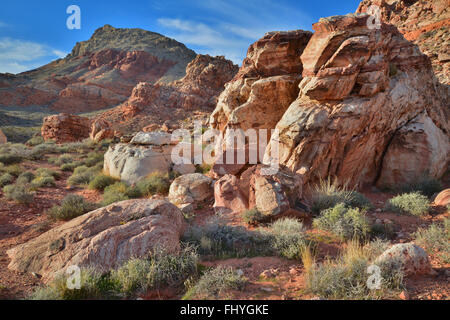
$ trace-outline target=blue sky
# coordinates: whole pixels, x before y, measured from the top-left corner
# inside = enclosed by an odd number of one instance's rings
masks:
[[[17,0],[2,2],[0,14],[0,72],[18,73],[35,68],[65,55],[70,52],[77,41],[87,40],[96,29],[106,24],[124,28],[141,28],[159,33],[178,40],[197,52],[212,55],[223,55],[239,64],[245,56],[248,46],[268,31],[300,29],[311,30],[311,25],[321,17],[355,12],[360,0],[275,0],[192,0],[188,1],[164,0],[148,0],[144,1],[130,0],[78,0],[30,1]],[[66,21],[69,16],[66,12],[68,5],[78,5],[81,10],[81,30],[69,30],[66,26]]]

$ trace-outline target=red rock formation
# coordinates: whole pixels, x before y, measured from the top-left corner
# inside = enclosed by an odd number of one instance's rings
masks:
[[[156,124],[161,125],[167,120],[183,119],[194,110],[199,110],[207,112],[213,109],[217,102],[217,98],[224,88],[225,83],[231,80],[238,70],[238,67],[228,60],[223,57],[212,57],[208,55],[197,55],[195,59],[189,63],[186,69],[186,76],[181,79],[168,84],[143,82],[138,84],[133,90],[131,95],[127,102],[118,107],[99,116],[99,118],[106,119],[111,123],[121,126],[140,127],[147,127],[151,124]]]
[[[108,122],[104,120],[100,119],[93,121],[91,125],[90,135],[90,139],[97,142],[101,141],[105,139],[110,139],[114,138],[115,134],[114,130],[111,128],[111,124]]]
[[[0,75],[0,105],[9,106],[47,106],[54,110],[73,113],[103,109],[115,106],[127,100],[136,84],[142,81],[151,83],[166,82],[183,77],[187,64],[195,57],[195,53],[180,43],[157,34],[139,29],[116,29],[110,26],[106,26],[97,30],[90,40],[77,44],[70,55],[63,59],[57,60],[43,67],[17,75]]]
[[[82,140],[89,137],[90,129],[90,120],[87,118],[69,114],[62,114],[51,116],[44,118],[43,127],[42,125],[41,134],[45,141],[52,140],[58,143],[71,142],[81,141]]]
[[[242,77],[230,82],[220,97],[217,107],[211,117],[211,125],[221,130],[232,128],[278,129],[279,137],[274,137],[265,151],[264,162],[269,163],[273,158],[272,151],[276,143],[279,147],[279,163],[293,172],[302,172],[304,185],[310,185],[330,176],[338,178],[341,183],[348,182],[351,186],[372,185],[387,185],[409,183],[424,174],[439,178],[448,167],[450,150],[449,135],[448,95],[439,85],[432,71],[430,60],[413,44],[406,40],[394,26],[384,24],[378,29],[368,28],[368,15],[348,15],[320,19],[319,23],[312,25],[315,32],[301,54],[302,74],[283,76],[282,83],[279,76],[254,80]],[[285,84],[287,79],[301,79],[300,84],[291,85],[291,91]],[[266,84],[277,79],[276,86]]]
[[[434,71],[441,82],[446,84],[450,84],[450,35],[449,31],[450,21],[450,0],[396,0],[392,1],[380,0],[363,0],[360,4],[357,10],[358,13],[366,12],[371,5],[379,6],[383,22],[395,25],[404,35],[406,39],[412,41],[419,46],[422,52],[428,55],[432,62]]]
[[[0,144],[4,144],[7,143],[7,138],[1,130],[0,131]]]

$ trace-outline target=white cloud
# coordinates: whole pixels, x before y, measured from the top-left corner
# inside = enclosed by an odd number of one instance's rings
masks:
[[[197,0],[192,0],[191,4],[199,9],[203,13],[200,21],[193,17],[188,19],[165,17],[156,20],[160,25],[168,30],[163,33],[189,46],[194,46],[196,51],[200,53],[207,53],[213,55],[224,55],[237,64],[241,64],[249,45],[263,36],[266,32],[282,30],[303,29],[308,29],[312,20],[297,9],[267,0],[252,1],[220,0],[211,1]]]
[[[34,42],[8,38],[0,38],[0,73],[10,72],[11,73],[18,73],[35,68],[43,64],[41,60],[45,59],[50,60],[65,56],[65,53],[59,50],[53,49],[46,45]]]
[[[0,22],[0,28],[8,26],[7,25],[7,24],[1,21]]]

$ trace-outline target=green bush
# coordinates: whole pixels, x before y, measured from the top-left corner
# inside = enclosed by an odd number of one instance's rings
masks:
[[[443,223],[433,223],[428,229],[421,228],[415,233],[416,243],[424,247],[426,251],[430,254],[437,254],[437,256],[441,258],[444,263],[450,263],[450,218],[446,218]]]
[[[199,254],[216,258],[244,257],[249,256],[260,256],[272,254],[273,250],[271,246],[272,237],[264,232],[254,231],[247,230],[245,227],[228,225],[216,219],[212,219],[201,226],[193,226],[187,230],[183,236],[183,241],[198,247]]]
[[[6,173],[0,176],[0,187],[4,187],[4,186],[12,184],[14,181],[14,176],[8,173]]]
[[[68,184],[72,186],[79,185],[88,185],[95,177],[95,176],[102,170],[96,167],[78,166],[80,167],[75,168],[74,172],[68,180]]]
[[[137,184],[137,188],[141,191],[139,192],[144,196],[148,196],[156,194],[166,194],[169,192],[170,184],[171,183],[168,174],[164,174],[159,172],[154,172],[144,179],[139,181]]]
[[[8,185],[3,188],[3,192],[4,192],[6,198],[14,201],[21,204],[29,204],[34,200],[34,196],[30,191],[28,186],[21,184],[14,184],[12,185]]]
[[[24,172],[19,175],[17,181],[18,184],[26,184],[30,183],[34,178],[35,180],[35,176],[32,172],[26,171],[28,172]]]
[[[14,164],[22,162],[25,159],[21,156],[16,154],[0,154],[0,162],[6,165]]]
[[[67,285],[68,278],[65,275],[59,276],[47,285],[47,286],[36,289],[29,298],[31,300],[83,300],[102,299],[110,297],[114,289],[114,283],[112,283],[107,275],[103,275],[99,272],[92,269],[81,269],[80,289],[70,289]]]
[[[183,299],[215,299],[222,298],[231,290],[243,290],[248,280],[231,268],[220,266],[204,273],[199,280],[188,292]]]
[[[117,182],[107,187],[104,190],[103,199],[101,203],[103,207],[116,202],[132,199],[135,198],[139,198],[141,195],[137,188],[128,186],[125,182]]]
[[[300,259],[301,255],[303,249],[310,244],[307,240],[305,234],[305,229],[302,223],[295,219],[285,218],[275,221],[271,226],[270,230],[272,237],[272,246],[277,253],[281,256],[290,259]]]
[[[423,176],[415,182],[407,185],[405,185],[400,188],[403,194],[404,193],[419,192],[424,195],[430,198],[431,197],[436,193],[442,190],[442,184],[437,180],[433,178],[427,176]]]
[[[368,273],[369,266],[372,266],[377,253],[381,250],[380,242],[375,243],[376,249],[371,248],[371,243],[364,248],[357,243],[352,241],[348,244],[339,257],[335,260],[327,260],[321,264],[316,264],[313,258],[305,267],[305,279],[307,291],[322,298],[331,299],[372,299],[385,298],[391,296],[396,296],[403,287],[403,274],[401,270],[401,264],[393,261],[378,265],[381,277],[380,289],[374,290],[370,289],[367,284],[370,276],[374,273]]]
[[[96,152],[92,152],[88,154],[86,159],[84,160],[83,161],[84,164],[89,167],[92,167],[100,163],[103,165],[104,159],[104,154],[102,153]]]
[[[318,215],[322,211],[331,208],[340,203],[343,203],[351,207],[357,207],[363,209],[368,209],[372,207],[371,203],[365,196],[358,192],[353,190],[349,190],[346,186],[340,187],[336,179],[334,183],[331,182],[330,177],[326,181],[321,179],[319,185],[315,186],[312,198],[311,210],[314,215]]]
[[[155,252],[147,259],[132,259],[126,263],[117,270],[112,272],[111,277],[112,281],[118,284],[118,290],[128,296],[138,293],[143,293],[148,290],[160,289],[166,287],[171,287],[176,288],[182,286],[186,279],[197,274],[198,256],[194,249],[188,246],[184,248],[179,254],[171,254],[162,249]]]
[[[416,216],[420,216],[424,215],[428,213],[430,207],[430,203],[427,197],[417,192],[407,193],[395,197],[389,200],[385,205],[385,210],[390,211],[401,214],[410,214]]]
[[[35,173],[36,177],[52,177],[57,178],[59,177],[59,173],[51,169],[47,168],[38,168]]]
[[[19,175],[23,173],[23,170],[21,166],[20,165],[14,164],[15,165],[4,166],[2,167],[1,172],[6,173],[8,173],[16,177],[21,176]]]
[[[251,225],[255,225],[263,219],[265,217],[255,208],[253,209],[247,210],[242,213],[242,217],[244,222]]]
[[[52,157],[48,159],[48,162],[58,166],[63,166],[61,165],[72,163],[73,161],[73,156],[69,154],[64,154],[58,157]]]
[[[313,220],[314,227],[324,230],[329,231],[343,239],[350,239],[354,237],[365,238],[370,229],[368,220],[365,216],[364,211],[362,211],[357,208],[348,208],[344,203],[340,203],[329,209],[322,211],[319,217]]]
[[[89,188],[95,190],[103,191],[105,188],[117,182],[119,180],[117,179],[112,177],[104,174],[98,174],[89,184]]]
[[[33,188],[52,187],[56,186],[55,178],[52,176],[40,176],[32,180],[31,184]]]
[[[34,136],[28,140],[25,144],[29,146],[36,146],[44,143],[45,142],[42,136],[38,135],[36,135]]]
[[[48,213],[51,218],[58,220],[70,220],[93,210],[97,208],[96,205],[88,202],[81,196],[72,194],[65,197],[62,202],[61,205],[52,207]]]

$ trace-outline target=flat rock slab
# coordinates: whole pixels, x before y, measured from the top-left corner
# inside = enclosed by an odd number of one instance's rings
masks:
[[[185,226],[184,218],[180,210],[172,204],[163,200],[140,199],[119,202],[83,215],[49,231],[30,241],[10,249],[7,253],[11,260],[8,268],[19,272],[36,273],[42,275],[45,282],[53,278],[70,266],[75,265],[79,267],[93,267],[103,270],[108,270],[119,266],[131,258],[146,256],[154,249],[163,247],[170,252],[178,251],[180,245],[179,240]]]

